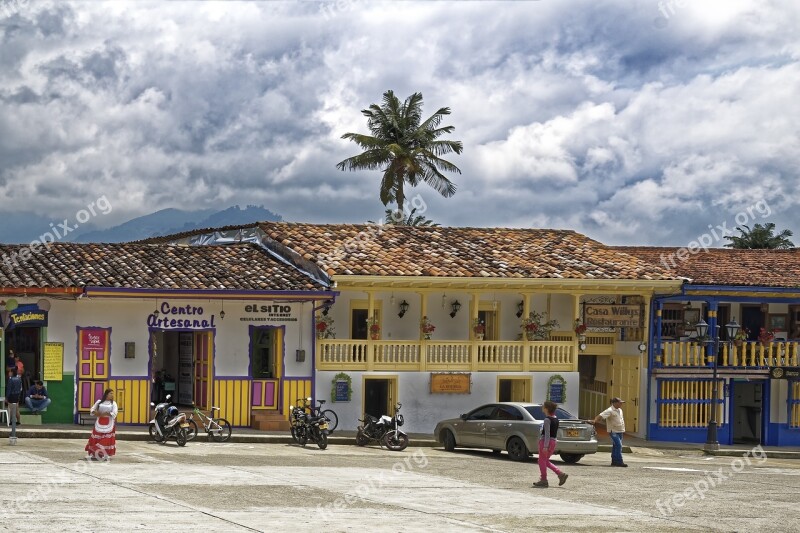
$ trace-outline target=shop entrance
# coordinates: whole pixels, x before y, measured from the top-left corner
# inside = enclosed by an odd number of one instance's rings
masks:
[[[732,411],[731,415],[732,425],[732,439],[734,444],[748,443],[757,444],[765,444],[763,429],[767,412],[763,407],[766,403],[765,398],[766,391],[765,382],[748,382],[734,381],[730,384],[733,388],[732,395]]]
[[[392,416],[394,413],[394,403],[396,400],[396,379],[390,378],[365,378],[364,383],[364,412],[375,417],[380,417],[384,415]]]
[[[525,377],[523,378],[498,378],[498,402],[531,402],[531,396],[532,382],[530,378]]]
[[[41,342],[41,327],[18,326],[12,329],[7,329],[5,333],[5,341],[6,353],[3,359],[4,363],[11,350],[20,358],[20,361],[23,365],[23,372],[21,377],[23,384],[23,391],[27,391],[32,385],[35,380],[42,379],[40,364],[41,364],[40,352]]]
[[[190,406],[194,404],[206,410],[210,397],[210,386],[212,382],[213,356],[213,343],[211,339],[211,332],[160,330],[151,330],[151,372],[154,380],[151,400],[156,403],[166,401],[166,396],[171,395],[170,401],[182,406]]]

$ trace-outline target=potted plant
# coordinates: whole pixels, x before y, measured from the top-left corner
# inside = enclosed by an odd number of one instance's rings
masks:
[[[531,311],[528,317],[523,320],[521,326],[525,335],[527,340],[544,340],[548,338],[552,330],[559,326],[558,321],[554,320],[544,320],[544,315],[547,313],[538,313],[535,311]]]
[[[435,331],[435,327],[430,321],[427,316],[423,316],[420,324],[421,330],[425,339],[431,339],[431,334]]]
[[[473,320],[473,332],[477,340],[483,340],[485,333],[485,324],[478,319]]]
[[[378,340],[380,337],[380,331],[381,329],[377,318],[373,316],[367,320],[371,340]]]
[[[330,316],[318,315],[317,320],[315,327],[318,340],[319,339],[330,338],[334,338],[335,334],[333,326],[333,320]]]
[[[762,346],[765,346],[773,340],[775,335],[773,330],[768,330],[762,327],[759,332],[758,339],[761,343]]]
[[[585,341],[585,333],[587,329],[586,325],[581,322],[580,318],[576,318],[575,322],[574,327],[575,332],[581,342]]]

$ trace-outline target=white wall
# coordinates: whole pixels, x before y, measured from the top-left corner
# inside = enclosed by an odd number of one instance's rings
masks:
[[[219,301],[172,298],[166,301],[170,307],[194,306],[203,308],[202,315],[174,315],[179,319],[213,319],[216,330],[215,341],[215,376],[247,376],[249,371],[249,326],[285,326],[285,375],[291,377],[310,376],[312,371],[313,341],[312,306],[310,302],[277,304],[289,308],[288,316],[278,316],[265,312],[245,312],[245,305],[274,306],[274,301],[225,301],[225,319],[218,318],[223,304]],[[64,342],[64,371],[74,372],[77,360],[77,326],[111,328],[111,371],[113,377],[148,376],[149,348],[148,318],[158,305],[161,310],[165,300],[83,298],[77,301],[51,300],[47,342]],[[124,359],[124,342],[135,342],[135,359]],[[305,362],[296,362],[296,349],[306,350]],[[25,301],[19,303],[34,303],[38,300]],[[166,318],[161,311],[158,318]]]
[[[430,394],[430,373],[416,372],[405,372],[392,374],[384,372],[345,372],[352,380],[352,400],[348,402],[331,402],[332,381],[338,372],[330,371],[319,371],[315,384],[315,399],[324,399],[337,414],[339,418],[339,428],[343,430],[354,430],[358,424],[358,419],[363,417],[363,376],[381,377],[390,376],[396,377],[398,382],[398,401],[403,404],[401,411],[406,421],[403,429],[407,432],[416,433],[432,433],[437,422],[444,419],[457,417],[483,404],[497,401],[498,376],[508,377],[519,376],[532,377],[532,397],[534,403],[540,403],[545,400],[547,381],[552,375],[557,374],[563,377],[567,384],[567,401],[562,407],[578,415],[579,376],[577,372],[537,372],[533,373],[495,372],[475,372],[471,374],[472,385],[470,394]]]

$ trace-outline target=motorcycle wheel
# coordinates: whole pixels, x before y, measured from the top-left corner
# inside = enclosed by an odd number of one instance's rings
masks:
[[[319,448],[323,450],[327,448],[328,444],[328,438],[327,434],[319,432],[317,436],[317,444]]]
[[[408,446],[409,442],[408,436],[402,433],[393,430],[386,433],[383,439],[383,443],[389,450],[396,451],[402,451]]]
[[[308,436],[307,429],[305,428],[299,428],[297,432],[297,441],[301,446],[305,447],[308,441]]]
[[[231,425],[227,420],[223,419],[217,419],[214,421],[220,428],[215,427],[211,429],[210,434],[213,439],[217,442],[225,442],[229,440],[231,435]]]
[[[292,438],[295,442],[299,442],[298,437],[298,433],[297,426],[294,426],[294,425],[290,427],[290,430]]]
[[[157,431],[154,423],[149,424],[149,432],[151,437],[155,442],[160,443],[164,441],[163,437]]]
[[[187,441],[191,441],[197,436],[198,432],[198,428],[197,424],[193,419],[189,419],[188,422],[189,426],[186,430]]]
[[[181,428],[176,434],[176,439],[178,446],[182,447],[186,445],[187,441],[187,434],[185,429]]]
[[[359,446],[366,446],[369,442],[369,438],[363,433],[363,429],[359,426],[357,433],[355,440],[356,440],[356,444]]]

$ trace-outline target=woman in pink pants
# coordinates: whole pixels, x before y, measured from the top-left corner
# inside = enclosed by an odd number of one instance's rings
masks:
[[[559,481],[559,486],[566,482],[568,475],[560,470],[550,462],[550,458],[555,450],[557,443],[556,436],[558,431],[559,421],[555,414],[557,404],[551,401],[545,401],[543,406],[546,416],[543,422],[542,431],[538,443],[538,463],[540,471],[540,479],[532,486],[545,488],[549,486],[547,479],[547,468],[551,469],[558,477]]]

